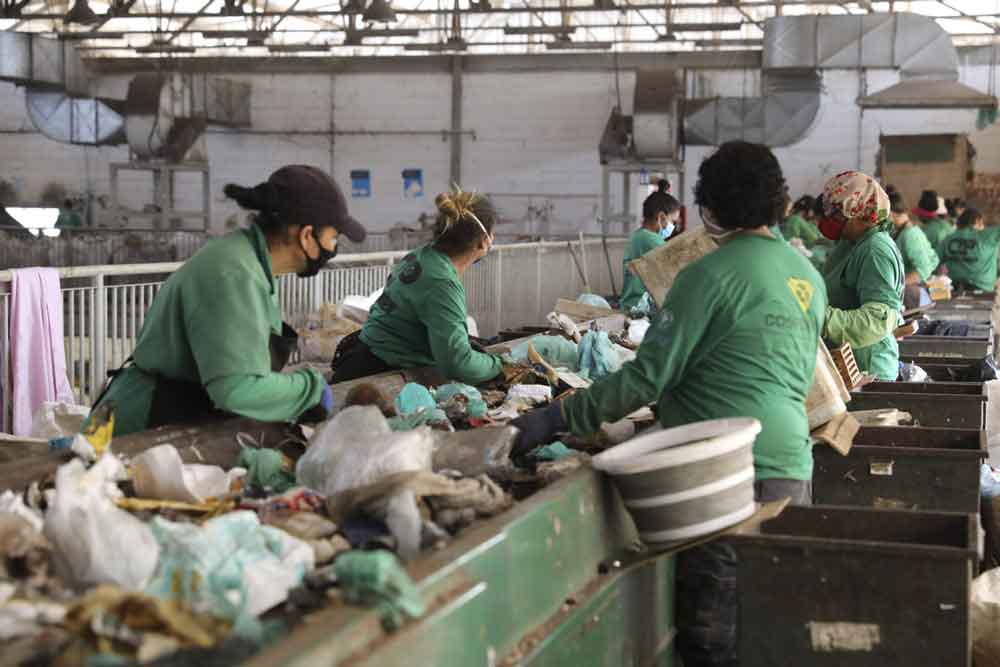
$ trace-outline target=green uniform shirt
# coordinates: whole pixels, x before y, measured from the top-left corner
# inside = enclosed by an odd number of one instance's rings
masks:
[[[990,226],[979,232],[970,225],[959,229],[942,243],[943,260],[948,269],[949,275],[954,282],[974,286],[977,290],[994,291],[997,278],[998,245],[1000,247],[1000,226]]]
[[[787,240],[784,235],[780,224],[776,224],[769,227],[768,228],[772,235],[776,238],[782,241],[787,243]]]
[[[666,298],[663,309],[641,345],[633,362],[563,401],[564,412],[571,431],[580,434],[596,431],[601,422],[617,419],[657,399],[660,424],[671,427],[709,419],[744,416],[758,418],[763,428],[754,445],[756,478],[812,479],[812,458],[804,400],[812,382],[817,349],[827,303],[822,279],[807,260],[781,240],[743,233],[681,271]]]
[[[269,253],[262,233],[254,225],[208,243],[167,280],[155,297],[145,319],[133,355],[135,366],[124,369],[115,379],[103,401],[115,400],[115,436],[146,429],[156,379],[153,374],[203,384],[217,409],[265,421],[291,421],[319,402],[325,382],[316,371],[304,370],[289,374],[271,372],[270,334],[281,334],[282,324]]]
[[[446,255],[430,246],[425,246],[406,256],[394,269],[387,281],[383,294],[372,308],[361,334],[361,339],[376,356],[391,366],[405,368],[435,365],[447,378],[470,384],[477,384],[494,378],[503,370],[500,356],[476,352],[470,345],[466,319],[467,313],[465,289],[452,262]]]
[[[856,242],[841,239],[830,254],[825,265],[824,274],[830,306],[844,310],[854,310],[870,302],[882,303],[897,311],[902,308],[902,297],[904,282],[904,269],[900,252],[888,234],[873,228]],[[898,365],[899,357],[897,341],[890,335],[873,345],[853,351],[860,370],[888,381],[893,381],[898,377],[899,369]]]
[[[954,223],[949,220],[940,218],[923,224],[923,230],[927,239],[935,250],[940,254],[942,251],[942,243],[956,231],[956,227]]]
[[[782,231],[786,239],[800,238],[807,249],[811,249],[820,240],[822,236],[817,226],[811,223],[798,214],[793,214],[785,220]]]
[[[55,225],[55,229],[72,229],[79,228],[83,225],[81,216],[74,211],[66,209],[61,209]]]
[[[640,279],[629,270],[628,263],[643,256],[647,253],[665,243],[664,239],[658,234],[643,227],[632,233],[625,251],[623,265],[623,285],[620,309],[626,313],[638,304],[646,290]]]
[[[927,280],[940,263],[938,255],[922,230],[914,224],[907,224],[894,239],[902,257],[905,273],[917,272],[921,281]]]

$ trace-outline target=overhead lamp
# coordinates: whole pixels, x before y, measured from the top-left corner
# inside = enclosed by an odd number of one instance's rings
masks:
[[[248,45],[253,45],[262,46],[264,40],[268,37],[269,33],[264,31],[242,30],[204,30],[199,32],[203,38],[210,39],[246,39]]]
[[[490,0],[470,0],[469,5],[469,12],[488,12],[494,10]]]
[[[554,35],[567,37],[576,32],[576,26],[506,26],[503,30],[504,34],[509,36],[540,35]]]
[[[68,24],[90,25],[100,22],[100,18],[89,5],[88,0],[75,0],[73,5],[64,17],[64,22]]]
[[[742,29],[743,23],[739,21],[731,22],[717,22],[695,23],[671,23],[669,26],[671,32],[717,32],[736,31]]]
[[[420,29],[354,29],[348,28],[346,32],[343,46],[360,46],[363,40],[368,38],[389,37],[418,37],[420,33]]]
[[[574,42],[568,39],[558,39],[544,44],[548,50],[570,50],[574,51],[597,50],[608,50],[613,46],[613,42],[600,42],[594,41]]]
[[[119,40],[125,38],[126,33],[122,32],[107,32],[91,30],[86,31],[70,32],[61,32],[56,34],[57,38],[63,41],[80,41],[96,39],[114,39]]]
[[[197,49],[192,46],[186,46],[176,45],[160,40],[153,40],[150,44],[135,48],[134,51],[141,54],[164,53],[162,54],[186,54],[195,53]]]
[[[618,9],[618,7],[614,1],[615,0],[595,0],[593,5],[594,9],[604,11],[614,11]]]
[[[224,0],[223,6],[219,12],[221,16],[232,17],[241,17],[245,13],[243,8],[244,0]]]
[[[404,44],[404,51],[419,51],[442,52],[463,51],[468,49],[468,42],[461,37],[451,36],[444,42],[425,44]]]
[[[344,3],[342,3],[342,13],[349,14],[359,14],[365,11],[365,7],[364,0],[348,0]]]
[[[327,43],[320,44],[274,44],[268,45],[268,51],[272,53],[298,53],[321,52],[329,52],[333,46]]]
[[[386,0],[371,0],[371,2],[363,14],[363,20],[370,23],[393,23],[397,21],[396,15],[390,3]]]

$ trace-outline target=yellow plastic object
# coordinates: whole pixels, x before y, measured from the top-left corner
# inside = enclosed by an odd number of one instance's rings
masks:
[[[112,440],[114,428],[114,411],[115,405],[111,400],[98,406],[92,413],[83,430],[83,435],[93,448],[95,453],[98,458],[102,455]]]

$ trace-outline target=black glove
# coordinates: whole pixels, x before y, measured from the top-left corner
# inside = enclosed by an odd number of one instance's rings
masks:
[[[512,449],[512,456],[522,456],[537,447],[552,442],[558,433],[567,431],[568,427],[562,412],[562,406],[560,402],[554,402],[545,408],[526,413],[511,421],[511,424],[520,430]]]
[[[319,401],[316,405],[306,411],[299,417],[298,422],[307,424],[318,423],[327,420],[332,413],[334,405],[334,399],[330,385],[325,385]]]

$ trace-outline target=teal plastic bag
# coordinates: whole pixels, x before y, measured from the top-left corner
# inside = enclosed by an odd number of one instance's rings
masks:
[[[608,301],[599,295],[589,293],[585,293],[578,296],[577,303],[596,307],[600,307],[610,309],[612,309]]]
[[[561,459],[571,455],[574,451],[560,441],[556,441],[547,445],[538,447],[530,453],[533,458],[548,461],[553,461]]]
[[[524,361],[528,359],[528,344],[530,343],[548,364],[556,368],[563,368],[576,372],[579,368],[578,362],[579,352],[577,344],[570,340],[559,336],[538,335],[514,347],[511,351],[511,358],[515,361]]]
[[[291,472],[283,469],[284,457],[280,451],[267,448],[255,449],[244,447],[237,460],[236,466],[246,468],[248,472],[246,479],[246,484],[253,489],[266,490],[275,494],[280,494],[295,486],[295,475]]]
[[[599,332],[589,331],[583,335],[579,348],[579,374],[586,379],[595,381],[620,369],[622,360],[610,340],[607,332]]]
[[[356,551],[342,553],[334,562],[334,572],[346,600],[354,604],[375,605],[385,628],[390,631],[400,628],[406,617],[417,618],[425,613],[425,606],[416,587],[393,553],[385,551]]]
[[[432,410],[423,409],[417,413],[389,418],[387,422],[391,431],[405,431],[412,430],[419,427],[431,424],[449,422],[448,417],[444,411],[436,407]]]
[[[431,410],[436,409],[437,405],[434,397],[426,387],[417,383],[407,383],[400,392],[395,401],[395,405],[397,412],[400,416],[405,416],[414,414],[424,410]]]
[[[489,409],[479,390],[472,386],[460,383],[450,383],[438,387],[434,394],[434,398],[439,406],[449,403],[454,397],[460,394],[465,396],[467,400],[467,412],[470,417],[480,419],[484,417]]]

